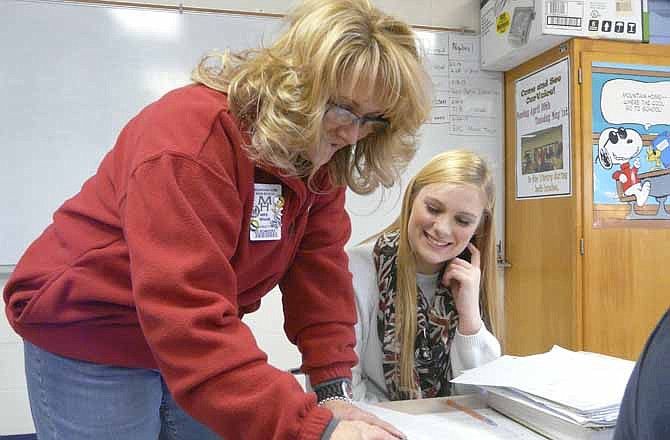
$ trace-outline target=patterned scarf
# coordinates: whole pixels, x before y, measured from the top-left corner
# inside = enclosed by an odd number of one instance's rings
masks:
[[[373,252],[380,295],[377,319],[378,331],[383,353],[383,371],[390,400],[401,400],[447,396],[451,394],[451,385],[449,381],[453,376],[449,351],[458,323],[458,315],[450,290],[440,282],[442,276],[438,276],[438,283],[432,305],[429,304],[417,285],[417,327],[415,343],[414,382],[414,390],[400,390],[400,367],[399,362],[401,345],[396,332],[395,300],[397,284],[397,257],[399,238],[399,232],[389,232],[381,235],[377,240]]]

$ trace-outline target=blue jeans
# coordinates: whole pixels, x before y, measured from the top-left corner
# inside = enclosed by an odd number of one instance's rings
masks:
[[[31,411],[39,440],[116,440],[120,439],[139,440],[220,440],[218,436],[178,407],[167,388],[161,375],[157,370],[117,367],[76,360],[59,356],[39,348],[24,340],[25,367]]]

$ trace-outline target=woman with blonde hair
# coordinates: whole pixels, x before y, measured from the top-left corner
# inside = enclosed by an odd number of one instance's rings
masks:
[[[445,396],[455,393],[449,381],[464,370],[481,365],[500,356],[500,343],[488,329],[499,326],[498,299],[496,288],[493,215],[494,211],[494,183],[490,169],[481,157],[471,152],[458,150],[445,152],[434,157],[410,181],[405,191],[400,216],[394,223],[371,239],[349,250],[349,266],[353,279],[358,315],[356,328],[358,364],[353,371],[354,399],[372,401],[399,400]]]
[[[402,436],[396,429],[352,405],[347,392],[355,360],[355,306],[344,246],[350,235],[350,221],[344,208],[345,186],[363,194],[393,184],[415,152],[417,131],[430,112],[430,87],[413,32],[406,24],[377,10],[368,0],[307,0],[287,16],[287,27],[275,43],[267,48],[205,58],[192,74],[196,83],[170,92],[140,112],[126,126],[92,178],[55,212],[53,222],[27,250],[4,288],[7,315],[13,328],[24,340],[26,374],[33,418],[39,439],[224,439],[390,439]],[[305,393],[292,375],[272,367],[241,318],[259,308],[261,298],[279,283],[282,293],[286,335],[303,353],[302,371],[309,375],[316,393]]]

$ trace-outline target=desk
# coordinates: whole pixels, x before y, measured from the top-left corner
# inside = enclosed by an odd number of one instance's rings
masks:
[[[487,407],[486,403],[476,395],[467,395],[441,398],[388,402],[362,406],[362,407],[394,425],[408,436],[408,440],[433,440],[437,438],[443,438],[451,440],[546,440],[546,438]],[[474,417],[467,413],[447,405],[447,400],[452,400],[461,405],[472,409],[496,423],[494,427]]]
[[[444,413],[457,412],[458,410],[447,405],[446,400],[453,400],[460,404],[464,405],[473,409],[487,409],[486,402],[477,395],[472,395],[464,395],[449,397],[414,400],[393,401],[377,403],[376,406],[414,415]]]

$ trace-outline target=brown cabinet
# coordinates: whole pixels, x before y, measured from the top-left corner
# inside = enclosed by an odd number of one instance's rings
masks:
[[[661,66],[657,75],[670,81],[670,46],[651,45],[583,39],[573,39],[505,73],[506,147],[506,254],[511,266],[505,273],[505,353],[521,355],[543,352],[557,344],[569,349],[593,351],[631,359],[638,357],[651,330],[670,303],[670,220],[655,219],[631,221],[623,219],[635,202],[616,200],[610,205],[594,199],[594,167],[602,166],[594,160],[594,151],[598,151],[598,129],[593,126],[592,80],[596,67],[607,63],[646,66]],[[515,91],[516,81],[567,56],[570,60],[570,145],[572,196],[516,200],[517,161]],[[670,124],[670,93],[665,88],[655,97],[661,100],[660,109],[666,124]],[[644,135],[644,145],[648,148],[654,136]],[[670,202],[665,201],[670,212]]]

